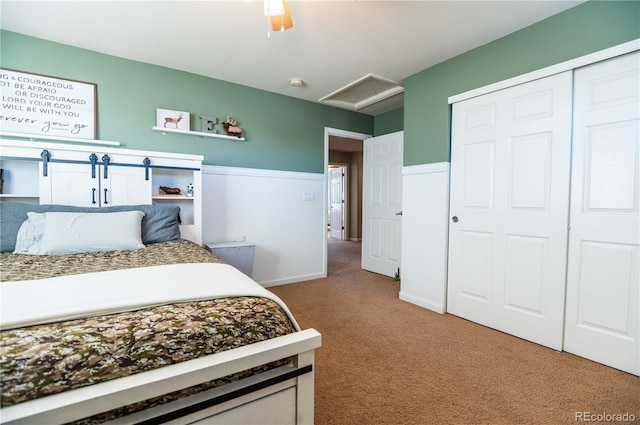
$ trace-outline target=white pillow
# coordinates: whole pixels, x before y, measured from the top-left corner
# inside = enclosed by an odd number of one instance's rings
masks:
[[[14,254],[37,254],[45,227],[45,218],[44,214],[32,212],[27,212],[28,218],[23,223],[19,229],[17,236]]]
[[[144,247],[141,238],[141,221],[145,214],[141,211],[123,211],[125,212],[94,213],[48,212],[40,214],[44,216],[44,230],[39,245],[28,248],[26,252],[38,255],[62,255],[86,252],[139,249]],[[38,219],[38,213],[29,213],[29,220]]]

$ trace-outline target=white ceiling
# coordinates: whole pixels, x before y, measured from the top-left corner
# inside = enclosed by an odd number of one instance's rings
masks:
[[[429,67],[579,4],[583,0],[503,1],[332,1],[289,0],[294,27],[282,33],[269,33],[262,0],[212,1],[54,1],[22,1],[0,0],[0,28],[121,57],[181,70],[314,102],[370,74],[402,84],[405,78]],[[403,93],[358,110],[372,116],[403,106]],[[305,84],[298,88],[289,85],[290,78],[301,78]],[[333,105],[355,110],[352,103]]]

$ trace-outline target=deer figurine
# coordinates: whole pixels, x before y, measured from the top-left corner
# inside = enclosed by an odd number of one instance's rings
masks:
[[[229,115],[225,121],[221,123],[226,133],[231,136],[235,136],[239,138],[242,136],[242,129],[240,129],[237,125],[237,121],[233,120]]]
[[[178,128],[178,123],[182,120],[183,116],[182,112],[181,114],[180,112],[177,117],[178,118],[172,118],[166,117],[164,118],[165,122],[164,121],[164,126],[166,129],[167,123],[172,123],[174,124],[176,129]]]

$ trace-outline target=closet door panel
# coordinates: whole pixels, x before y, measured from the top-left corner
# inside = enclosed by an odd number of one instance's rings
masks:
[[[586,129],[585,133],[586,165],[585,175],[588,179],[585,183],[585,190],[584,207],[585,211],[611,210],[633,212],[636,206],[637,196],[637,183],[634,178],[637,170],[636,159],[638,155],[638,136],[637,121],[631,120],[628,121],[608,124]]]
[[[453,104],[449,255],[447,312],[558,350],[562,345],[568,216],[572,72],[566,72]]]
[[[463,205],[468,208],[481,209],[488,211],[493,209],[494,188],[495,150],[495,139],[467,145],[461,147],[461,154],[463,166],[466,171],[462,177],[462,185]]]
[[[575,71],[574,132],[568,274],[564,350],[636,374],[640,374],[640,307],[639,279],[640,259],[640,217],[639,213],[640,175],[640,54],[636,52],[579,69]]]

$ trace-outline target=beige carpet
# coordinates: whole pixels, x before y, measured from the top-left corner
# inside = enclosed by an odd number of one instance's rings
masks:
[[[316,425],[367,424],[577,424],[576,415],[591,419],[590,423],[640,423],[640,378],[564,352],[558,352],[447,314],[441,315],[399,300],[399,282],[360,269],[360,243],[330,240],[328,278],[269,288],[287,303],[303,328],[313,327],[322,334],[323,345],[316,353]],[[622,419],[611,415],[635,415],[635,421],[594,421],[599,418]]]

